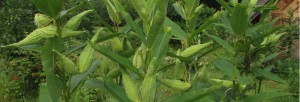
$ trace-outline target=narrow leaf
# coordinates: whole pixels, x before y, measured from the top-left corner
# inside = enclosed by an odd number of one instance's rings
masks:
[[[118,62],[118,63],[126,68],[127,68],[135,73],[141,77],[143,76],[139,71],[139,70],[132,65],[131,61],[126,58],[123,57],[104,47],[102,46],[97,46],[97,45],[90,42],[89,41],[89,45],[97,51],[104,55],[105,56],[116,62]],[[122,66],[121,68],[123,68]]]
[[[286,84],[286,81],[282,79],[276,75],[272,73],[267,71],[260,68],[253,68],[252,71],[253,72],[257,75],[264,77],[268,79],[275,80],[273,81],[279,82],[283,84]]]
[[[167,51],[168,45],[168,43],[170,39],[172,34],[170,32],[171,28],[166,28],[165,33],[163,34],[158,35],[155,40],[153,47],[150,49],[152,49],[151,52],[151,59],[155,57],[157,58],[157,60],[155,66],[161,65],[160,64],[163,60],[166,57],[164,57]]]
[[[217,36],[209,35],[207,34],[208,37],[210,37],[223,47],[228,51],[230,52],[234,52],[234,48],[226,41],[222,39]]]
[[[104,81],[104,85],[106,89],[110,94],[111,95],[115,98],[122,102],[131,102],[126,95],[125,90],[121,88],[121,87],[114,83],[112,79],[108,77],[103,78]]]
[[[173,35],[179,39],[182,40],[186,39],[187,34],[186,33],[181,27],[170,19],[168,18],[166,18],[164,24],[164,26],[172,28],[171,31],[172,35]]]
[[[157,10],[153,18],[152,22],[150,26],[149,33],[145,35],[148,35],[147,39],[148,45],[149,43],[148,48],[150,47],[150,48],[152,47],[157,36],[159,35],[163,28],[163,24],[165,20],[167,11],[167,8],[168,0],[159,0],[161,1],[157,2]]]

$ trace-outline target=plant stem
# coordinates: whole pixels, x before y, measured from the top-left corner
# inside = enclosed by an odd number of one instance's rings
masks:
[[[259,79],[259,80],[258,92],[256,93],[260,93],[261,89],[262,79]]]

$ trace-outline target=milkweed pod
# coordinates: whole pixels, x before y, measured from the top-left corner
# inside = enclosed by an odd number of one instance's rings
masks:
[[[222,86],[229,88],[232,88],[233,86],[233,82],[228,80],[214,79],[210,79],[211,82],[220,83],[222,83]],[[241,91],[245,89],[246,87],[246,85],[240,84],[239,85],[238,89]]]
[[[86,15],[92,12],[94,10],[87,10],[85,11],[84,11],[81,13],[73,17],[65,24],[63,28],[71,30],[76,30],[78,27],[82,18]]]
[[[280,33],[282,34],[279,34],[275,35],[277,34],[272,34],[264,38],[263,43],[262,41],[261,45],[265,45],[278,41],[281,37],[282,36],[286,33]]]
[[[141,90],[141,96],[142,102],[154,102],[156,90],[156,80],[154,76],[150,75],[151,76],[146,76],[143,81],[142,83]]]
[[[123,73],[122,71],[122,76],[125,89],[125,91],[129,99],[134,102],[138,102],[139,99],[137,87],[134,82],[131,78],[128,73],[124,71]]]
[[[135,66],[137,68],[141,68],[143,65],[143,58],[142,49],[140,48],[138,49],[137,49],[133,57],[133,66]]]
[[[38,13],[36,15],[35,13],[34,22],[35,24],[38,28],[47,26],[48,25],[52,22],[51,18],[45,15]]]
[[[204,83],[208,81],[208,70],[209,70],[206,64],[205,64],[200,71],[199,76],[198,74],[199,80],[200,82],[204,82]]]
[[[42,28],[40,28],[36,30],[40,35],[41,36],[44,38],[52,38],[57,35],[57,27],[54,26],[54,25],[50,25]]]
[[[175,75],[176,79],[180,80],[184,80],[185,79],[185,75],[186,69],[185,63],[181,63],[179,59],[176,59],[175,66],[175,73],[176,77]]]
[[[36,30],[30,33],[30,34],[20,41],[16,43],[15,43],[5,46],[2,47],[18,47],[31,44],[39,42],[42,38],[43,39],[44,38],[40,35],[38,30]]]
[[[191,86],[191,84],[187,82],[185,82],[178,80],[164,79],[157,79],[159,82],[170,88],[178,90],[182,90],[183,91],[188,90]]]
[[[93,48],[89,45],[87,45],[83,50],[80,55],[79,58],[78,62],[79,72],[82,73],[83,73],[88,70],[88,69],[92,63],[92,62],[94,58],[94,52],[95,52]]]
[[[106,76],[111,78],[115,78],[119,76],[120,74],[121,76],[121,69],[119,68],[114,68],[108,72]]]
[[[152,76],[151,75],[153,76],[155,72],[155,64],[157,59],[158,58],[154,57],[149,64],[148,67],[146,76],[150,76],[148,75]]]
[[[86,33],[86,31],[75,31],[67,29],[62,29],[62,35],[61,33],[62,38],[69,37],[76,36]]]
[[[59,67],[63,67],[61,68],[59,69],[65,69],[63,70],[69,74],[74,74],[78,73],[78,70],[74,62],[72,61],[64,55],[59,52],[55,50],[51,50],[53,51],[58,55],[59,59],[60,60],[57,60],[61,62],[58,64],[61,64],[57,66]]]
[[[212,42],[207,43],[203,44],[194,45],[186,49],[182,52],[181,53],[180,55],[183,57],[190,57],[197,54],[199,52],[204,48],[212,44]]]
[[[109,67],[111,63],[110,64],[110,59],[106,58],[108,57],[103,56],[101,60],[101,62],[100,67],[103,73],[106,74],[108,73]]]
[[[117,37],[113,38],[111,40],[112,47],[114,51],[119,52],[123,50],[123,45],[119,38]]]

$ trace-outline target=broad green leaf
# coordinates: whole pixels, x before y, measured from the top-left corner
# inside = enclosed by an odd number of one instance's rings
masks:
[[[52,50],[62,51],[63,47],[62,46],[63,44],[62,39],[61,39],[57,37],[53,37],[55,38],[51,38],[47,39],[42,50],[41,60],[42,62],[43,68],[43,72],[44,70],[46,74],[46,78],[48,90],[51,96],[53,102],[57,102],[61,94],[64,87],[64,83],[56,76],[55,71],[55,66],[56,58],[55,54]]]
[[[219,20],[219,16],[220,16],[222,12],[220,11],[217,12],[211,17],[203,24],[199,27],[196,31],[192,32],[192,34],[189,39],[191,40],[196,36],[203,30],[207,28],[212,24],[218,21]]]
[[[222,83],[218,83],[214,85],[208,88],[207,88],[192,90],[182,93],[174,95],[170,97],[168,97],[168,98],[161,101],[159,102],[197,102],[202,99],[206,98],[206,96],[207,96],[220,88],[221,88]]]
[[[261,76],[266,78],[269,79],[270,79],[283,84],[286,84],[286,81],[282,79],[276,75],[272,73],[267,71],[260,68],[252,68],[252,72],[256,74],[257,76]]]
[[[234,52],[234,48],[226,41],[222,39],[217,36],[209,35],[207,33],[207,36],[212,38],[213,39],[219,44],[223,47],[228,51],[233,53]]]
[[[173,4],[173,6],[175,10],[182,18],[186,20],[187,17],[186,17],[184,9],[181,3],[179,2],[177,2]]]
[[[145,1],[143,0],[129,0],[133,6],[135,10],[139,16],[144,22],[148,22],[149,18],[148,16],[149,16],[147,13],[147,12],[145,8]]]
[[[238,35],[245,34],[248,28],[249,18],[249,14],[246,12],[248,7],[245,5],[240,5],[242,4],[238,5],[232,9],[231,22],[231,26],[235,35]]]
[[[286,96],[291,95],[293,94],[282,92],[271,91],[269,92],[265,92],[253,95],[250,96],[244,99],[243,98],[243,102],[260,102],[270,100],[270,99],[282,96]]]
[[[231,7],[223,0],[216,0],[220,5],[221,3],[222,8],[223,7],[230,12],[231,12]]]
[[[115,98],[122,102],[131,102],[126,95],[125,90],[116,84],[114,82],[111,78],[107,77],[105,77],[103,78],[104,82],[104,85],[106,89],[109,93],[111,95]]]
[[[269,61],[275,58],[280,54],[278,53],[274,53],[269,55],[264,59],[264,63],[265,62]]]
[[[69,90],[71,94],[73,92],[75,88],[79,85],[80,82],[82,82],[83,78],[90,74],[91,73],[96,69],[98,64],[99,64],[99,61],[94,61],[90,67],[87,71],[81,74],[74,75],[71,77],[70,84],[70,90]]]
[[[147,45],[147,41],[142,29],[137,25],[129,14],[130,13],[124,12],[120,12],[122,16],[127,22],[128,23],[132,26],[133,30],[138,34],[136,36],[145,44]]]
[[[139,71],[138,69],[134,67],[130,60],[127,60],[129,59],[123,57],[112,51],[102,46],[97,46],[97,45],[90,42],[89,41],[89,45],[97,51],[104,55],[105,56],[116,62],[118,62],[118,63],[126,68],[127,68],[141,77],[143,76]],[[122,66],[121,68],[123,68]]]
[[[171,28],[166,28],[163,34],[158,35],[155,40],[153,47],[151,49],[151,59],[155,57],[157,58],[157,60],[155,64],[155,66],[161,65],[159,64],[164,60],[166,53],[168,49],[168,43],[170,39],[172,34],[170,32]]]
[[[199,0],[186,0],[184,7],[185,7],[185,14],[187,19],[189,20],[192,16],[194,13],[194,11],[199,4]]]
[[[218,60],[214,60],[213,63],[217,68],[221,70],[224,74],[232,77],[233,77],[235,73],[236,76],[237,77],[241,76],[238,74],[240,74],[238,70],[239,69],[235,69],[233,64],[223,59],[216,59]]]
[[[63,0],[33,0],[34,3],[39,10],[45,14],[53,18],[56,18],[59,14],[62,8],[63,4]]]
[[[46,83],[42,83],[39,88],[39,101],[37,102],[52,102],[51,96],[48,90],[47,84]]]
[[[157,2],[157,10],[154,16],[152,21],[150,22],[152,22],[150,26],[149,33],[145,35],[147,35],[147,36],[148,48],[151,48],[153,45],[156,38],[161,32],[163,29],[163,25],[166,17],[167,9],[168,0],[161,0]]]
[[[177,24],[170,19],[168,18],[166,18],[164,24],[164,26],[173,28],[171,30],[172,35],[173,35],[179,39],[181,40],[185,40],[187,35],[185,31]]]

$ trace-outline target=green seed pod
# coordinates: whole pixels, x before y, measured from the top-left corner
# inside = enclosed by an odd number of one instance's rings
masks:
[[[64,55],[59,52],[55,50],[52,50],[59,56],[59,60],[60,64],[59,62],[60,65],[57,66],[61,68],[59,69],[64,69],[66,73],[67,72],[69,74],[74,74],[78,73],[78,70],[74,62],[72,61]]]
[[[54,26],[54,25],[50,25],[42,28],[40,28],[36,30],[40,35],[41,36],[44,38],[52,38],[57,35],[57,27]]]
[[[208,70],[209,70],[206,64],[205,64],[200,71],[200,72],[198,76],[200,78],[199,81],[205,83],[207,82],[209,78],[207,77],[209,77],[208,74]]]
[[[84,11],[81,13],[71,18],[64,26],[65,29],[74,30],[76,30],[78,27],[82,18],[86,15],[92,12],[94,10],[87,10],[85,11]]]
[[[38,13],[36,15],[35,13],[34,21],[35,25],[39,28],[44,27],[48,25],[52,22],[51,18],[45,15]]]
[[[176,78],[174,79],[183,80],[185,79],[185,75],[186,69],[185,63],[180,63],[182,62],[178,59],[176,59],[175,64],[175,72],[174,70],[175,76]],[[177,53],[178,56],[180,54],[180,50],[178,50]]]
[[[80,55],[79,58],[78,62],[79,72],[82,73],[86,71],[90,66],[91,65],[94,58],[94,56],[95,50],[89,45],[87,45],[83,50]],[[99,37],[100,33],[100,31],[96,33],[91,40],[93,43],[95,39]]]
[[[150,75],[148,76],[146,76],[143,81],[142,83],[141,90],[141,96],[142,102],[154,102],[156,90],[156,80],[154,76]]]
[[[22,40],[16,43],[14,43],[3,47],[9,47],[13,46],[14,47],[18,47],[31,44],[38,42],[44,38],[39,34],[37,30],[35,30]]]
[[[61,34],[62,38],[75,36],[80,35],[86,33],[86,31],[75,31],[67,29],[62,29],[62,36]]]
[[[122,76],[125,89],[127,95],[130,100],[134,102],[138,102],[139,99],[137,87],[134,82],[131,78],[128,73],[124,71],[123,73],[122,71]]]
[[[264,38],[263,43],[262,41],[261,45],[265,45],[278,41],[281,37],[282,36],[286,33],[280,33],[282,34],[279,34],[275,35],[277,34],[272,34]]]
[[[157,59],[155,58],[157,57],[154,57],[149,64],[148,67],[146,76],[153,76],[155,72],[156,68],[155,70],[155,64]]]
[[[121,69],[119,68],[114,68],[108,72],[106,76],[111,78],[115,78],[119,76],[120,74],[121,76]]]
[[[233,82],[228,80],[215,79],[211,79],[209,80],[215,83],[222,83],[222,86],[229,88],[232,88],[233,86]],[[238,90],[239,89],[241,91],[245,89],[246,87],[246,85],[239,84]]]
[[[93,48],[91,46],[87,45],[81,53],[79,57],[78,64],[79,68],[79,72],[82,73],[84,73],[90,66],[94,58],[94,52],[95,52]]]
[[[123,50],[123,45],[119,38],[117,37],[113,38],[111,40],[112,47],[114,51],[119,52]]]
[[[191,84],[187,82],[185,82],[178,80],[164,79],[157,79],[159,82],[165,85],[170,88],[178,90],[182,90],[183,91],[188,90],[191,86]]]
[[[194,45],[186,49],[182,52],[181,53],[180,55],[183,57],[192,57],[192,56],[197,54],[199,52],[204,48],[212,44],[212,42],[210,42],[208,43],[202,44]]]
[[[110,59],[106,58],[108,57],[102,56],[100,67],[102,71],[104,74],[105,75],[108,73],[109,69],[111,62],[110,64]]]
[[[142,49],[140,48],[138,49],[137,49],[133,57],[133,66],[135,66],[137,68],[141,68],[143,65],[143,60],[144,62],[143,58]]]

